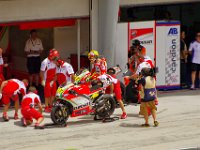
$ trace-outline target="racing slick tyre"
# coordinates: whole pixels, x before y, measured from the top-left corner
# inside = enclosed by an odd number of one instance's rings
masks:
[[[95,103],[96,109],[95,113],[96,111],[95,115],[97,115],[101,118],[103,118],[110,117],[114,112],[116,105],[114,98],[110,95],[108,94],[107,94],[100,96],[100,97]]]
[[[67,124],[66,123],[67,119],[68,121],[69,115],[69,107],[67,106],[54,106],[52,109],[51,114],[51,118],[54,124],[61,125]]]

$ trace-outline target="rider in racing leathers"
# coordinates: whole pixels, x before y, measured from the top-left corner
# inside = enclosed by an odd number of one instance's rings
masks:
[[[91,72],[92,76],[96,74],[101,75],[106,73],[107,71],[107,63],[105,58],[99,58],[99,54],[97,50],[91,50],[88,54],[88,58],[90,61],[92,65],[92,69]]]

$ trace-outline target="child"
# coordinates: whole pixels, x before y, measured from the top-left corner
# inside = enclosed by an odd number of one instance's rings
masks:
[[[32,124],[33,120],[32,120],[33,118],[37,120],[37,122],[35,124],[35,129],[44,129],[44,127],[39,125],[41,124],[41,123],[44,119],[43,115],[42,114],[42,107],[40,99],[38,95],[37,96],[37,91],[35,87],[31,86],[28,91],[28,95],[27,93],[23,98],[21,105],[21,113],[23,117],[21,120],[22,121],[22,125],[26,127],[28,125]],[[38,111],[33,107],[38,106],[39,110],[40,111]]]
[[[142,77],[139,82],[140,82],[141,86],[142,84],[141,91],[141,112],[144,116],[145,122],[146,123],[141,126],[148,127],[149,127],[148,114],[148,108],[151,111],[154,122],[154,126],[157,127],[159,124],[157,120],[156,122],[156,111],[157,109],[155,105],[155,99],[157,98],[156,89],[156,82],[154,76],[154,74],[151,68],[143,68],[141,73]]]

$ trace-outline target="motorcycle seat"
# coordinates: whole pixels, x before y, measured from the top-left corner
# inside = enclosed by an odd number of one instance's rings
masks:
[[[94,85],[90,88],[90,92],[94,91],[102,87],[99,85]]]

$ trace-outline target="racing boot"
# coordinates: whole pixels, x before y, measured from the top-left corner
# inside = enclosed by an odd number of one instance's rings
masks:
[[[127,116],[126,112],[123,112],[121,116],[121,119],[123,119],[127,118]]]
[[[15,113],[14,116],[14,120],[18,120],[19,118],[17,113]]]
[[[8,120],[9,122],[9,118],[7,114],[7,113],[4,112],[2,118],[3,116],[3,120],[7,122]]]
[[[44,126],[40,126],[37,122],[35,125],[35,129],[44,129]]]

